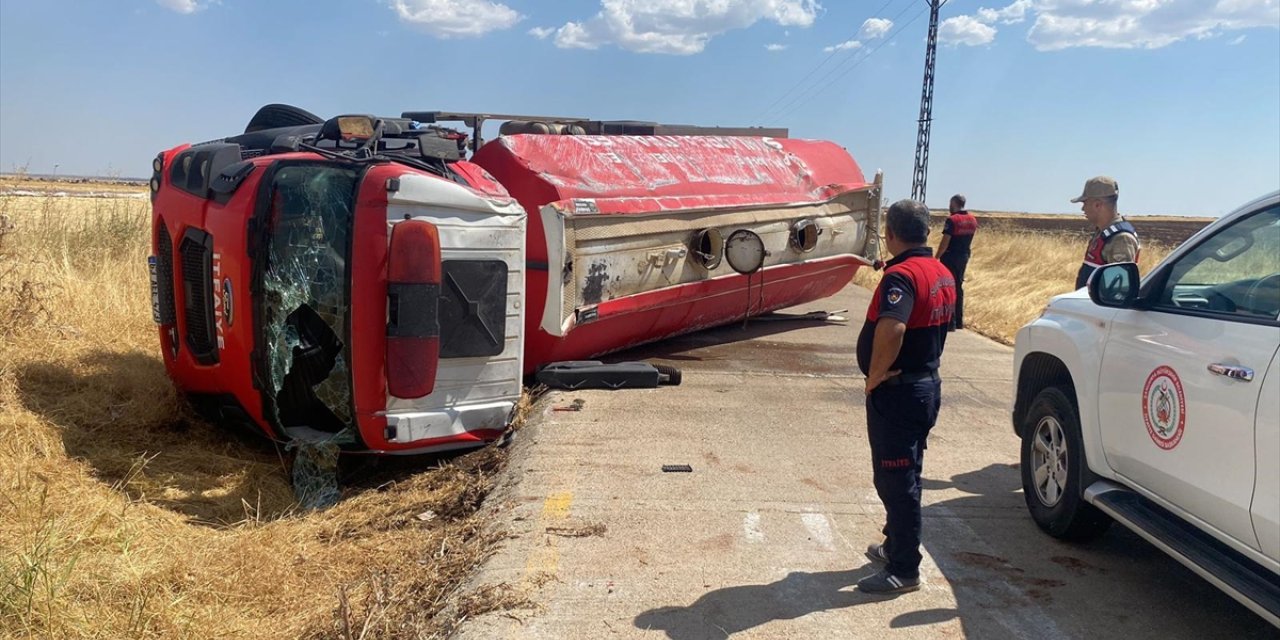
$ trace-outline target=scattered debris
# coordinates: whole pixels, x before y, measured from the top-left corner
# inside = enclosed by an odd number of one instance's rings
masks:
[[[295,494],[302,509],[307,510],[325,509],[338,503],[341,493],[337,478],[339,446],[333,443],[323,442],[306,442],[296,444],[297,450],[294,460],[292,478]]]
[[[428,510],[418,514],[416,517],[419,521],[425,522],[429,522],[436,519],[437,515],[435,511],[431,510]]]
[[[285,450],[296,449],[292,470],[292,481],[295,494],[301,508],[305,510],[324,509],[336,505],[341,496],[338,480],[338,459],[341,446],[354,441],[354,437],[347,429],[336,433],[327,433],[304,427],[291,427],[286,430],[292,438]]]
[[[686,473],[693,471],[691,465],[685,464],[671,464],[669,465],[663,465],[661,470],[665,473],[683,472]]]
[[[568,526],[549,526],[544,530],[547,534],[565,537],[581,538],[585,537],[602,536],[608,528],[603,524],[598,523],[594,524],[576,527]]]
[[[759,322],[780,321],[816,321],[847,322],[848,318],[838,314],[847,313],[847,309],[832,311],[814,311],[801,314],[787,314],[771,313],[762,315],[755,318],[753,320]]]
[[[471,593],[461,596],[458,603],[459,621],[473,618],[492,612],[506,612],[516,609],[538,609],[537,605],[529,597],[530,586],[519,586],[504,582],[483,586]]]
[[[574,412],[581,411],[585,405],[585,401],[580,398],[575,398],[571,404],[566,406],[553,407],[552,411],[572,411]]]

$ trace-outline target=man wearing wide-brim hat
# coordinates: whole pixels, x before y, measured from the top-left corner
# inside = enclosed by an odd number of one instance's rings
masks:
[[[1107,176],[1099,176],[1087,180],[1081,195],[1070,201],[1074,203],[1081,203],[1083,213],[1090,223],[1098,230],[1088,245],[1083,263],[1080,268],[1075,285],[1077,289],[1086,286],[1091,275],[1098,268],[1106,264],[1121,262],[1137,262],[1140,246],[1136,229],[1118,213],[1119,189],[1116,180]]]

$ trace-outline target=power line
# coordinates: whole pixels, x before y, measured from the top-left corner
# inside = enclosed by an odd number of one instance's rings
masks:
[[[927,10],[921,10],[912,19],[902,25],[889,35],[885,37],[883,41],[860,58],[831,81],[824,85],[819,84],[812,87],[802,95],[798,95],[784,105],[774,118],[775,121],[789,114],[796,108],[830,88],[835,82],[841,79],[893,39],[893,37],[899,34],[921,17]],[[821,79],[825,80],[841,67],[837,67]],[[905,14],[905,10],[897,15]]]
[[[875,52],[889,42],[907,26],[902,25],[883,39],[880,44],[870,50],[856,50],[855,54],[837,66],[833,68],[816,83],[803,91],[794,95],[775,112],[772,119],[776,120],[791,112],[795,107],[814,97],[830,86],[833,81],[827,81],[843,69],[845,70],[837,77],[842,77]],[[913,5],[909,3],[890,20],[896,23]],[[866,52],[860,57],[856,56],[857,52]],[[851,61],[853,66],[847,66]]]
[[[782,93],[767,107],[758,114],[756,120],[760,120],[763,116],[768,114],[777,104],[790,95],[806,81],[825,65],[833,58],[845,50],[837,49],[833,44],[833,49],[825,59],[812,69],[793,86],[787,91]],[[871,14],[873,17],[878,15],[886,8],[896,0],[886,0],[885,4]],[[850,52],[850,55],[856,53],[856,50]],[[853,37],[857,38],[857,32],[855,32]]]

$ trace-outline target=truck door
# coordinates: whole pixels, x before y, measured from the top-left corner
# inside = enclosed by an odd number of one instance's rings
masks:
[[[1182,253],[1143,283],[1143,295],[1151,300],[1147,310],[1123,310],[1114,317],[1099,373],[1099,415],[1105,454],[1110,465],[1130,483],[1171,507],[1255,549],[1259,546],[1250,512],[1255,486],[1255,417],[1265,374],[1280,344],[1280,207],[1273,203],[1243,216]]]

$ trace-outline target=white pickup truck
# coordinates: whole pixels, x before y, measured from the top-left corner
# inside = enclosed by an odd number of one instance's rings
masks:
[[[1110,264],[1096,271],[1085,289],[1053,298],[1040,317],[1017,332],[1014,365],[1016,396],[1012,412],[1013,427],[1022,440],[1020,473],[1030,515],[1045,532],[1062,539],[1083,540],[1102,534],[1113,520],[1125,525],[1272,623],[1280,627],[1280,289],[1280,191],[1244,205],[1194,235],[1140,281],[1136,264]]]

